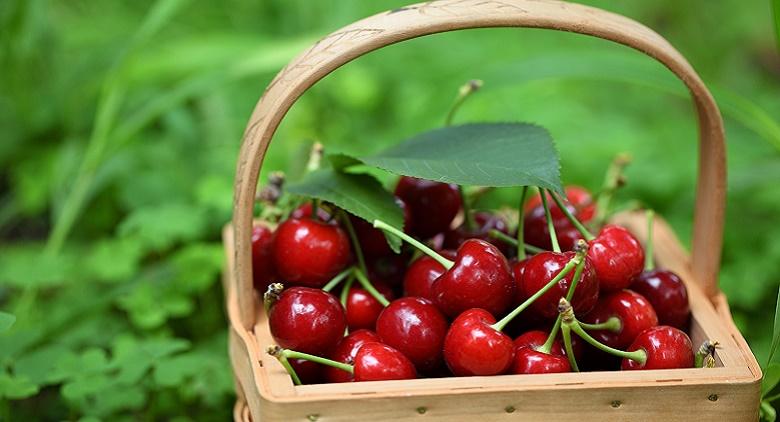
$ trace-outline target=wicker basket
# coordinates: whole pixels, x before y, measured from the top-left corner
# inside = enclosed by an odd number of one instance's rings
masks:
[[[723,125],[719,110],[703,82],[683,57],[658,34],[630,19],[586,6],[547,0],[443,0],[400,8],[364,19],[326,36],[286,66],[269,85],[254,111],[246,129],[237,169],[233,222],[223,230],[227,262],[224,281],[230,325],[230,353],[239,398],[234,411],[235,420],[273,421],[304,420],[461,420],[515,418],[530,420],[559,420],[575,418],[579,421],[624,420],[628,421],[757,420],[762,370],[732,321],[727,304],[717,285],[725,204],[725,149]],[[272,341],[251,277],[251,232],[254,195],[263,158],[276,128],[295,100],[320,79],[347,62],[386,45],[438,32],[485,27],[531,27],[573,32],[598,37],[632,47],[658,60],[680,78],[690,90],[699,120],[699,166],[691,259],[668,226],[659,219],[654,227],[656,261],[679,274],[689,290],[692,319],[691,337],[696,345],[705,339],[718,340],[722,346],[717,352],[717,368],[641,371],[471,377],[295,386],[276,360],[262,352]],[[621,214],[614,218],[641,238],[647,237],[643,214]]]

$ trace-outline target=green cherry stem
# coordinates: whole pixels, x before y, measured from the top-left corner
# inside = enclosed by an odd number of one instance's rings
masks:
[[[489,236],[499,240],[503,241],[512,245],[516,247],[519,245],[518,240],[496,229],[491,229],[488,234]],[[541,248],[525,243],[523,243],[523,249],[528,252],[534,253],[538,253],[545,252],[545,249]]]
[[[343,280],[353,272],[354,267],[349,267],[331,279],[322,289],[324,291],[329,292],[339,284]]]
[[[269,354],[275,357],[282,356],[288,359],[302,359],[329,366],[346,371],[350,373],[354,373],[354,365],[347,364],[318,356],[292,350],[284,349],[278,346],[271,346],[266,350]]]
[[[578,364],[577,364],[575,355],[573,350],[571,338],[571,328],[567,325],[563,325],[561,330],[565,351],[571,367],[573,372],[579,372]]]
[[[519,245],[524,245],[524,209],[528,191],[530,187],[526,186],[523,186],[519,203],[518,212],[517,235],[516,243],[515,245],[517,248],[517,258],[519,262],[526,259],[526,247],[517,247]]]
[[[311,200],[311,214],[310,218],[315,221],[320,221],[318,213],[320,206],[320,200],[315,198]]]
[[[373,223],[373,227],[389,232],[405,241],[432,258],[438,262],[448,270],[454,266],[454,262],[442,256],[427,246],[400,230],[380,220],[375,220]]]
[[[340,219],[345,228],[346,228],[351,241],[352,247],[355,253],[358,263],[359,269],[366,273],[367,273],[367,268],[363,254],[363,252],[354,228],[348,216],[343,210],[339,210]]]
[[[544,209],[547,224],[553,251],[559,253],[561,252],[553,222],[549,206],[547,199],[547,193],[548,191],[544,189],[540,189],[540,195]]]
[[[346,309],[349,291],[353,284],[355,280],[355,276],[354,272],[352,272],[349,279],[344,283],[340,296],[340,302],[345,310]]]
[[[559,314],[545,342],[538,350],[538,351],[549,354],[552,348],[554,341],[561,326],[561,315]],[[572,282],[566,295],[567,301],[571,301],[575,292],[576,287],[581,279],[585,264],[585,259],[576,267],[572,280]],[[588,245],[584,240],[580,239],[577,243],[576,248],[577,251],[583,251],[584,256],[587,254]]]
[[[577,220],[575,216],[571,214],[567,207],[563,204],[562,200],[559,198],[555,192],[549,191],[552,197],[556,204],[565,216],[570,222],[583,236],[585,240],[590,241],[596,237],[581,223]]]
[[[289,362],[288,357],[284,354],[282,349],[278,346],[269,346],[267,349],[267,353],[276,358],[288,373],[291,377],[295,385],[302,385],[302,382],[298,375],[292,366]]]
[[[451,126],[456,113],[460,107],[470,95],[479,90],[483,86],[483,81],[477,79],[468,81],[468,82],[460,87],[458,94],[445,119],[445,126]]]
[[[654,211],[650,209],[646,210],[647,226],[647,241],[645,251],[645,264],[644,268],[646,271],[650,271],[654,269],[654,263],[653,250],[654,244],[653,235]]]
[[[566,265],[559,271],[557,275],[544,286],[503,318],[491,326],[494,330],[501,331],[514,318],[555,285],[584,260],[584,254],[578,253],[577,255],[568,261]]]
[[[461,198],[461,203],[464,216],[464,222],[466,229],[470,231],[474,229],[476,225],[473,214],[471,211],[471,207],[470,202],[466,195],[462,186],[457,184],[459,194]]]
[[[593,324],[579,322],[580,326],[587,331],[602,330],[617,332],[621,330],[622,325],[619,318],[613,316],[601,323]]]
[[[355,269],[354,274],[357,280],[365,290],[366,290],[378,301],[385,307],[390,303],[381,293],[376,290],[376,289],[371,283],[363,272],[359,269]]]
[[[606,173],[603,185],[602,190],[598,195],[596,202],[596,221],[600,227],[606,221],[610,206],[611,200],[615,193],[625,182],[623,172],[625,168],[631,161],[631,157],[626,154],[618,154],[611,163]]]

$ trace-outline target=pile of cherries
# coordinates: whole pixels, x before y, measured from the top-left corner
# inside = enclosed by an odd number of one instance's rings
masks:
[[[404,379],[427,377],[552,373],[588,370],[619,370],[689,368],[700,362],[686,333],[690,317],[686,287],[677,275],[667,270],[653,269],[651,240],[646,254],[642,244],[625,228],[607,223],[594,235],[586,227],[596,225],[596,206],[591,194],[581,187],[567,186],[565,197],[544,189],[526,201],[527,188],[523,188],[520,217],[515,230],[497,213],[469,211],[458,186],[402,176],[394,191],[397,201],[404,213],[404,228],[395,228],[381,221],[366,222],[330,204],[311,201],[296,208],[273,229],[262,223],[253,229],[253,272],[256,289],[264,298],[270,330],[277,345],[267,348],[290,373],[296,384]],[[397,255],[388,246],[384,232],[403,238],[408,245]]]

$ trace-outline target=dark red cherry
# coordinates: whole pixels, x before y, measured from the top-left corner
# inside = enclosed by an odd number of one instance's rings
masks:
[[[647,357],[645,364],[629,359],[623,359],[621,366],[622,370],[647,369],[664,369],[691,368],[694,364],[694,354],[691,340],[685,332],[670,326],[658,326],[643,331],[630,346],[627,351],[644,350]]]
[[[658,325],[658,319],[655,311],[649,301],[641,295],[630,290],[625,289],[601,296],[594,309],[581,319],[585,322],[595,324],[607,322],[610,318],[615,317],[620,321],[619,331],[601,330],[589,331],[591,335],[602,343],[617,349],[624,349],[632,343],[640,333],[647,329]]]
[[[510,266],[515,284],[515,304],[518,305],[523,302],[526,298],[523,293],[521,286],[521,284],[525,270],[525,267],[529,261],[530,257],[519,261],[513,258],[510,262]]]
[[[347,323],[350,331],[360,329],[374,329],[378,317],[385,307],[364,288],[352,285],[348,294],[346,304],[346,311]],[[371,281],[374,286],[387,300],[394,300],[394,295],[391,289],[385,283],[372,279]]]
[[[469,309],[458,316],[451,325],[445,338],[443,351],[445,361],[451,372],[457,376],[467,376],[496,375],[506,373],[512,364],[515,352],[515,346],[510,337],[490,326],[497,322],[491,313],[483,309]]]
[[[403,250],[401,254],[393,254],[367,259],[368,275],[371,280],[377,279],[385,281],[389,286],[400,286],[403,282],[409,257]]]
[[[541,330],[531,330],[525,332],[516,338],[515,337],[514,343],[517,348],[528,347],[535,349],[542,347],[547,340],[549,333]],[[557,338],[553,343],[551,350],[551,353],[556,355],[565,356],[565,353],[563,345]]]
[[[355,381],[370,381],[416,379],[416,371],[414,366],[411,361],[400,352],[387,345],[377,342],[367,342],[360,347],[357,352],[354,361],[354,377]]]
[[[306,202],[297,208],[290,214],[290,218],[303,219],[311,219],[312,215],[312,205],[310,201]],[[318,207],[317,213],[317,217],[320,221],[329,223],[333,225],[337,225],[337,220],[331,216],[331,215],[327,210],[322,207]]]
[[[539,351],[547,339],[548,333],[542,331],[534,330],[525,333],[515,339],[514,343],[516,347],[515,351],[515,355],[510,372],[514,374],[528,374],[557,373],[570,372],[571,368],[562,346],[557,340],[554,341],[550,353],[546,353]]]
[[[410,210],[412,223],[410,229],[411,234],[426,239],[449,229],[451,224],[461,207],[461,199],[457,185],[426,180],[403,176],[399,180],[395,190],[395,195],[403,200]]]
[[[465,223],[454,229],[449,230],[445,233],[443,247],[449,249],[457,249],[465,240],[473,238],[484,240],[495,245],[503,254],[508,255],[514,247],[503,241],[496,239],[488,234],[492,230],[497,230],[511,237],[508,225],[504,219],[497,215],[486,212],[477,212],[473,214],[475,227],[470,230],[467,228]]]
[[[685,285],[676,273],[666,270],[655,269],[642,272],[632,283],[630,288],[645,297],[657,312],[659,324],[672,326],[683,330],[688,327],[690,316],[690,310],[687,291]]]
[[[381,342],[379,338],[373,331],[362,329],[350,333],[340,341],[330,355],[330,359],[344,363],[352,364],[359,348],[365,344],[371,342]],[[350,382],[354,380],[353,374],[340,369],[329,366],[324,366],[324,375],[327,382],[333,383]]]
[[[270,283],[274,281],[276,274],[273,258],[273,233],[271,229],[261,223],[253,227],[252,236],[252,263],[253,283],[256,290],[264,292]]]
[[[524,238],[527,243],[546,249],[552,249],[549,231],[547,225],[545,212],[541,201],[541,197],[537,194],[526,203],[524,222]],[[554,201],[548,196],[548,204],[559,244],[563,251],[573,250],[578,240],[583,237],[579,232],[569,221]],[[568,199],[567,208],[579,221],[585,223],[591,220],[595,214],[595,206],[589,192],[583,188],[569,185],[566,189]]]
[[[373,227],[372,223],[350,214],[349,218],[353,226],[360,245],[365,255],[369,259],[393,254],[383,232]],[[404,217],[404,231],[408,231],[411,226],[411,213],[405,202],[399,198],[395,198],[397,204],[402,210]]]
[[[515,293],[515,285],[506,259],[496,247],[484,241],[476,239],[469,239],[463,243],[457,252],[453,267],[448,270],[433,282],[432,288],[435,298],[436,305],[448,316],[455,317],[464,311],[471,308],[480,308],[486,310],[494,315],[501,315],[513,304]]]
[[[382,312],[376,322],[376,331],[382,342],[396,349],[408,357],[420,372],[430,372],[440,367],[442,360],[442,349],[444,340],[448,327],[448,323],[445,317],[431,301],[418,297],[405,297],[391,302]]]
[[[330,350],[336,345],[343,336],[346,325],[346,318],[342,306],[334,296],[319,289],[303,287],[295,287],[284,290],[270,308],[268,315],[268,320],[271,333],[277,344],[284,348],[312,354],[321,354]]]
[[[324,373],[326,366],[308,360],[300,359],[288,359],[288,361],[295,371],[302,383],[303,384],[315,384],[322,383],[324,379]]]
[[[589,222],[595,215],[596,208],[592,196],[588,190],[582,187],[574,185],[570,185],[565,187],[566,199],[566,203],[571,206],[570,210],[577,218],[580,222],[585,223]],[[548,193],[548,202],[551,212],[551,216],[555,219],[561,217],[565,217],[563,213]],[[526,202],[525,209],[526,212],[538,206],[542,206],[541,196],[537,193]]]
[[[403,280],[404,296],[410,296],[421,297],[429,300],[434,301],[435,297],[432,288],[434,281],[446,271],[445,267],[428,255],[423,255],[414,260],[407,270]],[[456,253],[453,251],[441,251],[440,254],[450,260],[455,259]]]
[[[615,225],[606,225],[600,232],[597,237],[589,242],[588,257],[592,263],[600,283],[601,289],[611,291],[627,288],[636,276],[642,272],[644,265],[644,251],[640,242],[625,228]]]
[[[286,282],[309,287],[321,287],[341,271],[349,264],[351,257],[351,250],[348,236],[340,227],[309,219],[301,219],[291,218],[280,224],[275,233],[274,239],[273,252],[274,263],[279,277]]]
[[[525,300],[541,289],[554,278],[575,255],[574,252],[557,253],[553,252],[542,252],[530,258],[525,266],[522,279],[520,296]],[[588,259],[586,258],[581,278],[574,293],[572,305],[576,314],[583,315],[591,310],[598,300],[599,283],[594,270]],[[554,319],[558,314],[558,303],[561,297],[566,296],[576,271],[572,270],[554,286],[534,302],[529,308],[531,312],[545,319]]]

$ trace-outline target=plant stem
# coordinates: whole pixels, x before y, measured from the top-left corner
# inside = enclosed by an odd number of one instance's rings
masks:
[[[376,289],[371,283],[363,272],[358,269],[356,269],[354,273],[358,281],[362,286],[366,290],[378,301],[385,307],[390,303],[381,293],[376,290]]]
[[[489,236],[499,240],[503,241],[512,245],[516,247],[518,246],[518,240],[496,229],[491,229],[488,233]],[[541,248],[525,243],[523,243],[523,250],[533,253],[538,253],[545,252],[545,249]]]
[[[626,154],[618,154],[611,163],[607,171],[602,189],[598,196],[596,203],[596,221],[600,227],[606,220],[608,215],[610,202],[616,190],[624,184],[623,170],[631,161],[630,157]]]
[[[339,362],[329,359],[301,352],[294,351],[285,349],[282,349],[280,353],[288,359],[302,359],[329,366],[339,369],[343,370],[350,373],[354,373],[354,365],[350,365],[345,363]]]
[[[391,233],[395,235],[418,249],[438,262],[448,270],[454,266],[454,262],[445,258],[418,240],[380,220],[376,220],[372,223],[374,227]]]
[[[613,316],[606,321],[601,323],[593,324],[586,323],[582,322],[579,323],[582,328],[587,331],[600,330],[605,330],[614,332],[618,332],[621,330],[622,326],[620,319],[617,317]]]
[[[566,354],[573,372],[579,372],[579,370],[573,350],[571,339],[571,328],[567,325],[562,325],[562,336],[564,344]]]
[[[654,246],[653,233],[654,211],[650,209],[646,210],[647,224],[647,242],[645,250],[645,270],[650,271],[654,269],[654,263],[653,250]]]
[[[480,80],[471,80],[459,88],[458,94],[445,119],[445,126],[450,126],[452,122],[457,111],[469,96],[481,88],[483,82]]]
[[[520,199],[518,210],[517,237],[517,242],[515,246],[517,247],[517,257],[518,261],[526,260],[526,252],[524,247],[519,247],[519,245],[524,245],[524,208],[527,196],[528,190],[529,190],[528,186],[523,186]]]
[[[468,231],[472,231],[476,226],[473,214],[472,214],[470,205],[463,188],[461,185],[457,185],[459,194],[461,198],[461,204],[464,216],[464,223]]]
[[[561,326],[561,315],[559,314],[550,332],[546,341],[538,351],[540,351],[549,354],[552,348],[557,333]],[[581,278],[585,263],[585,259],[583,259],[576,268],[573,276],[571,285],[570,285],[566,295],[566,300],[571,302],[577,286]],[[583,241],[577,243],[578,250],[584,250],[583,254],[587,254],[587,243]]]
[[[645,351],[641,349],[631,352],[615,349],[603,344],[588,334],[582,327],[572,312],[569,319],[565,314],[562,319],[563,329],[572,331],[591,345],[602,351],[618,357],[636,361],[643,365],[647,359],[647,355]],[[569,311],[571,310],[569,304]]]
[[[544,286],[503,318],[491,326],[495,330],[500,331],[514,318],[555,285],[569,273],[576,266],[583,262],[584,256],[579,254],[569,260],[557,275]]]
[[[319,218],[318,213],[320,201],[318,199],[314,198],[311,201],[311,214],[310,218],[315,221],[319,221]]]
[[[356,277],[354,271],[348,280],[344,284],[340,296],[340,302],[346,311],[347,302],[349,294],[349,290],[350,290],[354,282]]]
[[[295,370],[290,363],[287,357],[284,353],[277,355],[277,359],[285,369],[290,375],[295,385],[303,385],[298,375]]]
[[[551,196],[559,208],[566,217],[570,222],[583,236],[585,240],[590,241],[596,237],[581,223],[577,220],[575,216],[571,214],[567,207],[563,204],[562,200],[559,198],[555,192],[550,191]]]
[[[365,273],[367,273],[367,268],[363,254],[363,252],[357,236],[353,226],[348,216],[343,210],[339,210],[339,214],[343,224],[347,230],[358,262],[359,269]]]
[[[329,292],[341,282],[345,278],[353,272],[355,268],[353,267],[349,267],[331,279],[322,289],[324,291]]]
[[[547,201],[547,193],[548,191],[544,189],[540,189],[540,195],[544,209],[547,224],[553,251],[560,253],[561,251],[558,241],[556,232],[554,226],[548,202]]]

